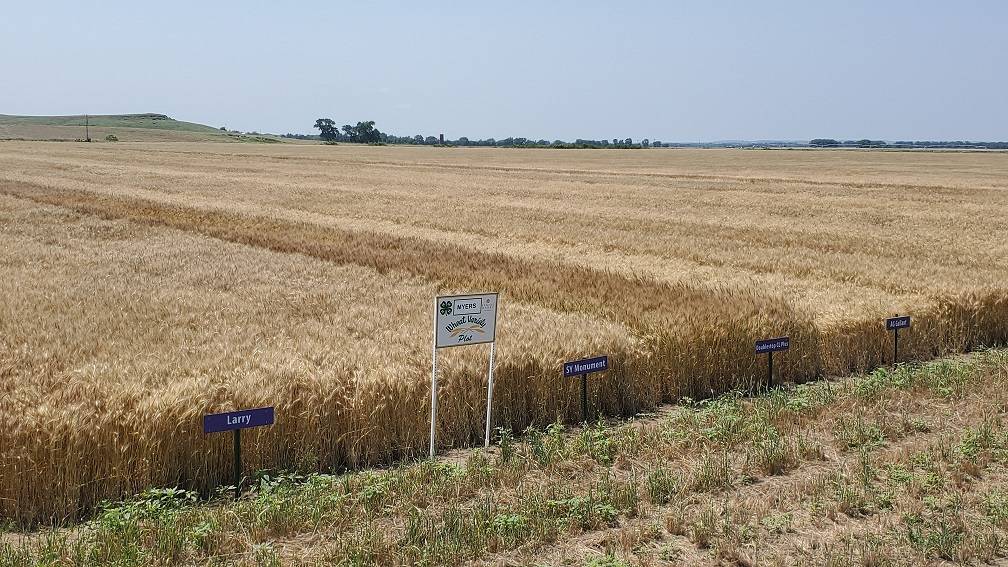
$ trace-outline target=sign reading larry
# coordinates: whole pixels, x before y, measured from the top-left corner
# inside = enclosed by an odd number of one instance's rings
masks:
[[[441,348],[494,342],[497,313],[498,293],[457,296],[440,296],[435,299],[435,327],[436,347]]]
[[[260,408],[205,415],[203,416],[204,433],[212,433],[274,424],[274,408],[270,407]]]
[[[203,417],[204,433],[208,434],[226,431],[233,431],[233,439],[234,461],[233,469],[234,479],[234,497],[236,501],[240,498],[242,484],[241,447],[241,429],[270,425],[274,423],[274,407],[259,408],[205,415]]]

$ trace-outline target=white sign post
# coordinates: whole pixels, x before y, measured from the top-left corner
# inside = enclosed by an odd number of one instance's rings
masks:
[[[434,299],[434,337],[432,353],[431,427],[430,432],[430,456],[435,457],[435,432],[437,413],[437,349],[444,348],[490,343],[490,350],[485,435],[485,446],[489,447],[492,406],[495,331],[497,315],[498,297],[498,293],[441,296]]]

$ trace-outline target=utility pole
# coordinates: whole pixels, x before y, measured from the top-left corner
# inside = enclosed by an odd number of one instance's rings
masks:
[[[89,117],[86,113],[85,116],[86,137],[85,141],[87,142],[91,142],[91,140],[89,134]]]

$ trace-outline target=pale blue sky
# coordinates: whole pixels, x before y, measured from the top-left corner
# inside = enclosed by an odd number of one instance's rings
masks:
[[[258,2],[176,1],[159,3],[130,1],[6,2],[0,15],[0,114],[51,114],[161,112],[183,119],[244,130],[308,132],[316,117],[329,116],[341,124],[371,118],[383,130],[405,135],[445,133],[448,137],[623,138],[672,140],[854,138],[1008,140],[1008,2],[999,1],[589,2]]]

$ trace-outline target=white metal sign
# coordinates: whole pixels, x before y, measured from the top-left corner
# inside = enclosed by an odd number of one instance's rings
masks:
[[[435,311],[435,326],[436,348],[441,348],[494,342],[498,293],[489,293],[458,296],[444,296],[436,298]]]
[[[437,350],[441,348],[490,343],[485,433],[485,447],[489,445],[492,416],[493,373],[494,365],[495,335],[498,301],[498,293],[435,297],[434,306],[434,338],[432,350],[432,378],[430,434],[430,456],[435,457],[435,434],[437,414]]]

